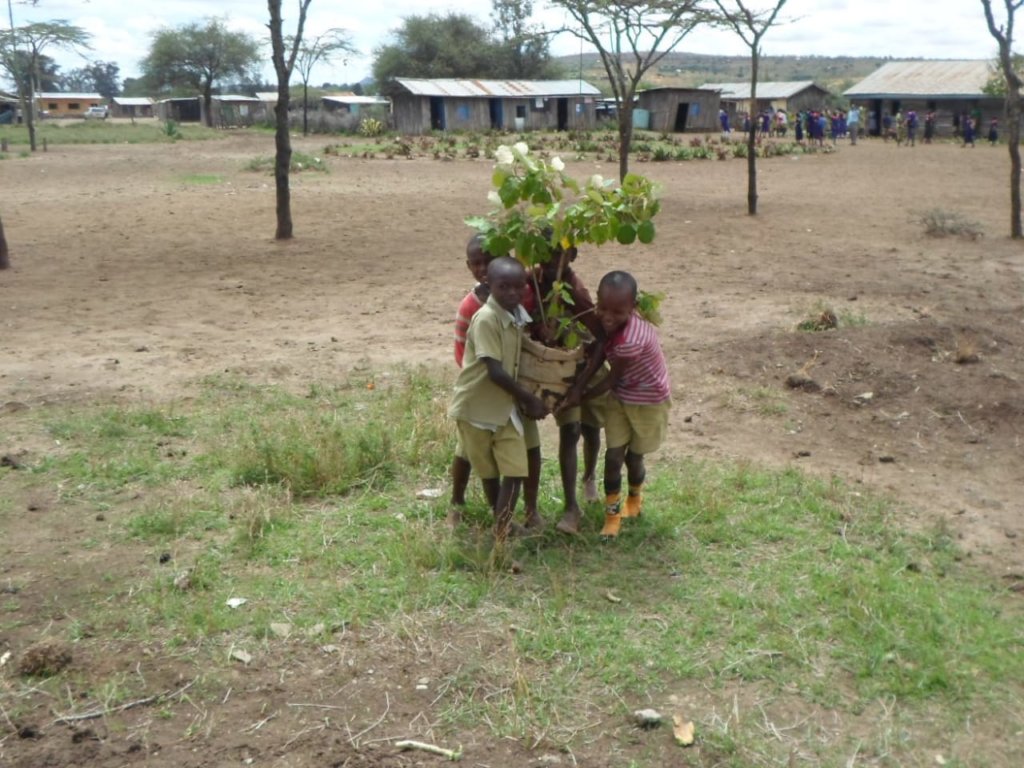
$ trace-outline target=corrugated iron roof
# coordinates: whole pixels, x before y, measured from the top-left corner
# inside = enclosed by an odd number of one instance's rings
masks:
[[[47,99],[67,99],[90,100],[103,100],[102,94],[97,93],[86,93],[70,92],[66,93],[58,92],[41,92],[36,94],[36,98]]]
[[[825,90],[812,81],[766,81],[757,83],[757,99],[788,99],[811,87],[817,87]],[[733,82],[731,83],[707,83],[701,86],[700,89],[720,90],[722,98],[737,100],[749,99],[751,88],[749,82]]]
[[[224,94],[222,95],[213,95],[211,100],[229,102],[255,102],[259,103],[260,99],[253,97],[241,95]]]
[[[113,102],[120,106],[150,106],[154,104],[153,99],[146,97],[113,97]]]
[[[397,82],[412,94],[420,96],[443,96],[476,98],[487,97],[519,97],[528,98],[570,96],[591,96],[600,95],[600,89],[582,80],[547,80],[543,81],[519,80],[436,79],[422,79],[396,78]]]
[[[983,95],[983,89],[991,75],[989,64],[986,60],[953,60],[941,61],[923,61],[889,62],[843,93],[847,96],[861,98],[900,97],[978,97]]]
[[[386,105],[390,103],[387,100],[372,96],[349,94],[338,94],[334,95],[326,95],[321,97],[323,101],[327,101],[340,104],[373,105]]]

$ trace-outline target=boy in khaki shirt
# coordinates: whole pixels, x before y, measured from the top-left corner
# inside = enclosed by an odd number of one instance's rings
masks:
[[[511,257],[494,259],[488,266],[487,277],[491,292],[486,304],[473,316],[467,334],[463,367],[457,378],[449,415],[457,421],[460,438],[470,464],[482,479],[485,492],[495,514],[495,538],[499,543],[506,539],[512,527],[512,516],[521,486],[528,473],[522,415],[537,420],[548,414],[543,402],[516,381],[521,350],[521,329],[530,318],[520,305],[526,286],[527,275],[522,265]],[[538,525],[540,521],[527,519],[527,527]]]

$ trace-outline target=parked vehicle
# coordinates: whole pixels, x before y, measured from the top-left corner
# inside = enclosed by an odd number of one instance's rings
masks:
[[[85,119],[107,119],[109,112],[108,107],[104,105],[98,106],[91,106],[85,111],[84,116]]]

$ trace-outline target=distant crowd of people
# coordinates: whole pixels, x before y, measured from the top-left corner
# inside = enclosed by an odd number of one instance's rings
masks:
[[[797,143],[809,142],[821,146],[829,139],[834,146],[841,139],[847,139],[854,146],[861,134],[864,111],[858,105],[851,105],[849,109],[822,109],[802,110],[792,117],[783,109],[764,109],[754,116],[756,133],[760,137],[785,137],[791,126]],[[894,115],[886,111],[881,117],[880,126],[877,113],[870,113],[867,129],[869,133],[881,135],[886,142],[893,140],[898,145],[916,146],[919,133],[923,128],[923,143],[932,144],[936,134],[936,111],[930,110],[922,117],[914,110],[897,110]],[[981,112],[977,110],[953,115],[953,135],[962,141],[962,146],[975,146],[981,123]],[[723,108],[719,110],[719,122],[724,137],[732,132],[729,113]],[[992,145],[998,142],[998,119],[992,118],[989,123],[987,138]],[[744,135],[751,130],[751,115],[745,112],[740,114]]]

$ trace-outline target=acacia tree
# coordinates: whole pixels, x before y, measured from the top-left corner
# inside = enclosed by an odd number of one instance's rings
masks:
[[[617,103],[617,118],[619,141],[619,176],[622,181],[628,172],[628,160],[633,130],[634,97],[644,75],[672,50],[697,26],[708,19],[698,0],[552,0],[552,5],[565,10],[576,24],[565,29],[591,45],[598,51]]]
[[[373,74],[380,93],[391,97],[399,90],[394,82],[395,77],[428,78],[477,78],[502,77],[500,47],[490,36],[489,30],[479,24],[470,15],[455,13],[411,16],[402,19],[402,26],[392,32],[393,41],[374,50]]]
[[[1001,21],[997,21],[992,5],[991,0],[981,0],[990,33],[997,43],[999,63],[1005,83],[1005,109],[1008,145],[1011,164],[1010,177],[1011,221],[1011,238],[1018,239],[1023,237],[1021,212],[1021,192],[1020,177],[1022,168],[1020,150],[1021,93],[1022,80],[1015,67],[1015,59],[1012,49],[1015,14],[1024,4],[1024,0],[1003,0],[1005,15]]]
[[[355,49],[343,30],[334,28],[328,30],[307,42],[300,43],[294,65],[295,69],[298,73],[303,85],[303,135],[308,135],[308,85],[313,68],[320,63],[326,63],[340,54],[345,53],[356,53]],[[294,39],[289,38],[285,41],[287,46],[294,46]]]
[[[779,13],[787,0],[776,0],[774,6],[760,10],[752,10],[744,0],[713,0],[720,13],[719,23],[733,30],[749,49],[751,58],[750,97],[751,112],[747,140],[748,197],[748,215],[756,215],[758,198],[757,190],[756,139],[757,122],[753,113],[757,107],[756,93],[762,40],[767,31],[775,24]]]
[[[543,78],[553,71],[549,47],[549,35],[544,30],[529,22],[533,12],[533,0],[492,0],[492,20],[495,34],[499,36],[503,55],[506,61],[503,67],[505,77],[521,79]]]
[[[290,81],[300,50],[308,7],[312,0],[298,0],[298,20],[295,34],[286,40],[282,29],[281,0],[267,0],[270,19],[268,26],[271,36],[272,58],[278,82],[277,101],[275,108],[275,173],[277,226],[275,236],[277,240],[290,239],[293,235],[293,223],[291,218],[289,176],[292,151],[288,126],[288,111],[290,96]]]
[[[74,69],[64,75],[60,79],[62,87],[70,91],[94,91],[107,98],[111,98],[120,94],[119,75],[119,65],[113,62],[94,61],[83,67]]]
[[[29,136],[30,150],[36,151],[35,116],[35,93],[39,91],[40,77],[40,65],[44,58],[43,51],[50,48],[78,51],[90,48],[91,35],[83,29],[59,18],[53,21],[32,23],[11,29],[0,34],[0,61],[16,85]]]
[[[156,87],[186,87],[195,89],[202,95],[207,125],[212,126],[211,104],[214,86],[230,78],[247,79],[251,71],[260,60],[259,43],[245,33],[229,31],[222,20],[210,17],[202,24],[195,22],[172,29],[162,29],[154,33],[149,53],[139,64],[147,80]]]

